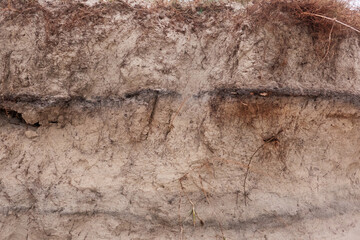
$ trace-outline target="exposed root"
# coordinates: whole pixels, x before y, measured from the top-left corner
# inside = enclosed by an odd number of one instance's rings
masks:
[[[175,113],[173,117],[171,117],[168,125],[168,129],[166,133],[165,140],[169,134],[174,127],[173,123],[183,107],[190,97],[184,99]]]
[[[258,29],[265,24],[273,24],[274,26],[283,25],[290,27],[295,26],[305,27],[314,40],[314,48],[318,56],[323,57],[324,48],[330,52],[330,48],[328,45],[329,34],[332,37],[331,46],[335,46],[343,39],[351,35],[358,34],[360,33],[360,15],[358,11],[351,9],[349,5],[344,1],[338,0],[259,0],[247,8],[247,11],[254,29]]]
[[[314,16],[326,19],[342,25],[356,32],[360,33],[360,30],[356,29],[356,28],[349,25],[336,19],[337,18],[332,18],[318,14],[306,12],[305,12],[301,14],[307,15]],[[333,31],[333,27],[332,25],[332,29]]]
[[[11,11],[15,12],[17,10],[13,8],[11,2],[11,0],[7,0],[7,7],[1,10],[2,11],[6,12],[7,11]]]
[[[249,159],[246,170],[244,178],[243,189],[244,199],[245,207],[247,204],[247,199],[251,200],[249,197],[250,193],[246,190],[246,186],[247,180],[250,170],[250,166],[254,157],[258,151],[262,149],[266,144],[274,142],[275,142],[276,145],[279,141],[277,137],[279,134],[283,132],[283,130],[280,130],[278,133],[271,137],[263,140],[264,142],[261,146],[256,149]]]
[[[331,43],[332,34],[335,23],[335,21],[332,26],[331,30],[329,34],[328,47],[323,58],[320,62],[320,64],[325,60],[328,55],[330,51]]]
[[[187,174],[184,175],[184,176],[179,179],[180,186],[182,191],[186,197],[188,201],[192,206],[191,214],[193,222],[193,225],[195,228],[196,224],[196,220],[197,218],[202,226],[204,225],[204,222],[199,216],[195,210],[195,205],[188,195],[185,188],[184,187],[182,183],[182,181],[186,180],[187,178]]]

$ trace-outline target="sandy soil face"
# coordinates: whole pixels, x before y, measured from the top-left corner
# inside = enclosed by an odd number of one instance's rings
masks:
[[[67,10],[68,16],[57,23],[51,22],[65,7],[41,5],[54,15],[35,9],[22,14],[0,15],[0,98],[0,239],[356,239],[360,234],[360,111],[360,50],[360,41],[357,37],[342,39],[332,57],[323,62],[315,53],[313,40],[305,28],[268,24],[255,31],[250,22],[238,21],[243,12],[228,7],[207,13],[197,11],[195,17],[182,22],[169,9],[149,12],[141,8],[128,7],[120,2],[109,5],[111,10],[103,5],[90,8],[78,5]],[[68,21],[81,13],[84,20]]]

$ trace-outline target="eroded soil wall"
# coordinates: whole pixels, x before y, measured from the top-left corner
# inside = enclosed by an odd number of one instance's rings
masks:
[[[257,29],[243,18],[245,12],[228,7],[177,14],[165,8],[152,11],[118,2],[89,8],[82,5],[30,5],[21,15],[14,11],[0,16],[0,185],[0,239],[356,239],[360,234],[360,82],[360,42],[358,36],[341,39],[332,53],[325,60],[319,55],[313,39],[306,28],[278,23],[269,23]],[[69,19],[59,17],[60,13],[68,13]]]

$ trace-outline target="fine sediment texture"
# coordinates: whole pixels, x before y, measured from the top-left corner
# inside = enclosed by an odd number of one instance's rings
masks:
[[[356,239],[360,234],[360,67],[360,42],[357,36],[340,39],[333,52],[325,60],[315,52],[314,40],[306,28],[274,22],[255,28],[246,20],[242,5],[217,6],[186,12],[176,15],[170,8],[161,8],[151,11],[143,7],[133,7],[120,1],[91,7],[80,4],[67,5],[43,3],[24,7],[22,15],[12,11],[0,16],[0,213],[0,239]]]

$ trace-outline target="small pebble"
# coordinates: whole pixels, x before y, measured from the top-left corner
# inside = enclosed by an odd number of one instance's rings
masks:
[[[30,130],[26,130],[28,131],[25,131],[25,136],[29,139],[33,139],[39,136],[38,135],[35,131]]]

